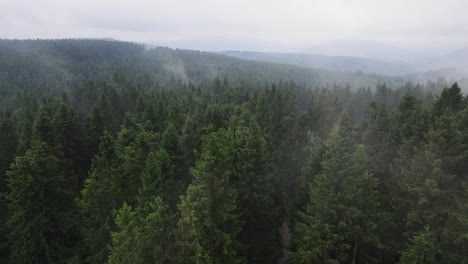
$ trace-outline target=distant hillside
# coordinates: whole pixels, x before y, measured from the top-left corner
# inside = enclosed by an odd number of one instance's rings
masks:
[[[382,61],[364,58],[345,56],[329,56],[293,53],[269,53],[242,51],[222,51],[221,54],[244,59],[259,61],[263,61],[275,63],[280,63],[300,66],[305,67],[325,69],[333,71],[350,72],[354,72],[361,71],[365,73],[371,73],[390,76],[396,76],[414,72],[417,72],[416,67],[410,64],[401,62],[394,62]]]
[[[379,60],[395,62],[400,62],[413,63],[427,56],[427,54],[421,54],[417,52],[408,50],[395,46],[375,41],[352,39],[341,39],[318,45],[311,46],[303,51],[306,53],[330,56],[349,56],[363,58],[367,58],[375,60]]]
[[[225,77],[232,82],[256,82],[261,83],[292,80],[298,83],[313,86],[320,86],[340,84],[349,84],[352,88],[367,87],[373,87],[380,83],[386,82],[389,86],[402,84],[399,79],[370,74],[346,72],[337,72],[307,68],[290,65],[250,61],[213,53],[187,50],[176,50],[168,48],[150,48],[137,44],[107,40],[88,40],[0,40],[0,90],[5,91],[39,88],[53,88],[62,89],[78,82],[90,80],[106,80],[110,81],[122,74],[126,78],[142,80],[149,79],[162,83],[173,80],[200,82],[220,76]]]
[[[433,68],[431,69],[444,68],[455,68],[453,67],[462,68],[468,68],[468,48],[463,48],[465,49],[460,49],[443,55],[430,58],[425,60],[424,63],[428,65],[428,67]]]
[[[411,74],[406,75],[402,76],[402,78],[412,82],[418,82],[423,83],[429,81],[436,82],[442,80],[448,81],[449,83],[458,82],[462,89],[466,90],[468,86],[468,67],[461,68],[463,67],[456,68],[452,67],[453,68],[445,68],[428,71]]]

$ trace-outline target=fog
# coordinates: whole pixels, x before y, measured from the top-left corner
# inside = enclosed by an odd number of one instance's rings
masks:
[[[131,1],[107,0],[96,1],[86,0],[59,1],[55,0],[0,0],[0,38],[111,38],[184,48],[206,50],[226,50],[230,49],[243,50],[296,52],[305,52],[327,43],[345,39],[383,43],[412,51],[426,53],[439,54],[468,46],[468,19],[465,14],[468,7],[468,1],[460,0],[412,0],[381,1],[365,0],[358,1],[344,0],[291,0],[287,1],[271,0],[250,1],[246,0],[227,1],[211,0],[189,1],[153,1],[135,0]]]

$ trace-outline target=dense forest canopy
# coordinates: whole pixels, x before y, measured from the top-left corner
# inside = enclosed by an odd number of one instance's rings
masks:
[[[11,263],[467,263],[468,240],[468,100],[457,83],[440,82],[416,84],[374,75],[330,72],[283,65],[245,61],[211,53],[162,48],[148,49],[143,45],[105,40],[0,40],[0,222],[0,262]]]

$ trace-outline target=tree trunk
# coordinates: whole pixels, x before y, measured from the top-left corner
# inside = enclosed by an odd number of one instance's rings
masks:
[[[279,260],[278,261],[279,264],[283,264],[288,263],[288,255],[287,253],[290,246],[290,243],[292,236],[287,220],[283,220],[282,226],[280,228],[280,232],[281,246],[283,253]]]
[[[353,256],[352,264],[355,264],[356,263],[357,247],[358,243],[356,238],[354,245]]]

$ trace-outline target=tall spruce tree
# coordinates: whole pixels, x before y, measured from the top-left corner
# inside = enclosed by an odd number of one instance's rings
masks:
[[[360,263],[368,263],[373,261],[373,255],[368,250],[370,245],[375,245],[378,240],[376,233],[376,223],[378,202],[377,181],[368,171],[368,161],[366,157],[364,147],[360,146],[355,150],[352,140],[352,129],[347,116],[342,116],[338,124],[334,129],[326,145],[327,149],[322,164],[322,172],[312,181],[310,189],[310,202],[301,216],[296,228],[297,234],[297,252],[293,255],[297,263],[323,263],[329,261]]]
[[[389,130],[390,124],[388,115],[384,105],[379,106],[373,101],[368,107],[366,114],[359,127],[361,131],[361,142],[365,145],[370,167],[370,171],[379,179],[378,190],[381,197],[380,214],[380,221],[377,229],[381,236],[385,238],[379,247],[379,262],[384,263],[392,263],[396,262],[399,256],[395,249],[400,247],[403,238],[401,226],[398,224],[401,219],[397,214],[391,203],[397,185],[397,178],[395,176],[393,164],[397,156],[397,146],[391,144]]]
[[[179,206],[181,217],[179,221],[180,239],[185,249],[185,261],[192,263],[245,263],[245,259],[240,256],[242,246],[238,239],[243,224],[240,218],[237,205],[237,194],[234,188],[229,185],[228,157],[224,139],[225,130],[221,130],[211,134],[207,137],[202,149],[201,156],[193,170],[193,183],[188,187],[186,195],[181,197],[181,202]]]
[[[135,209],[125,203],[116,215],[116,223],[118,231],[112,233],[112,241],[108,263],[119,263],[137,264],[154,263],[158,264],[173,263],[176,258],[178,253],[173,251],[174,235],[174,221],[167,206],[160,197],[156,196],[150,200],[144,202],[144,205],[140,205]]]
[[[36,140],[24,156],[17,157],[8,174],[8,183],[9,191],[7,195],[9,215],[8,224],[10,230],[9,239],[11,246],[11,261],[15,263],[63,263],[70,255],[71,246],[70,235],[71,206],[72,202],[71,197],[65,192],[63,175],[59,168],[58,161],[52,154],[50,147],[44,142]]]
[[[57,107],[51,121],[51,125],[54,131],[55,139],[57,146],[57,151],[56,156],[59,160],[60,167],[65,175],[65,182],[67,190],[76,195],[80,192],[84,179],[87,168],[83,153],[84,150],[83,141],[80,137],[82,130],[77,116],[71,108],[62,103],[60,103]]]
[[[83,227],[82,235],[85,248],[85,259],[86,263],[103,263],[107,260],[108,250],[108,244],[111,240],[110,233],[114,226],[114,218],[116,211],[120,208],[122,201],[119,196],[120,192],[118,188],[119,175],[116,168],[119,162],[116,156],[115,143],[113,138],[109,133],[105,132],[101,139],[98,153],[93,161],[89,176],[86,180],[81,199],[78,203],[82,217]]]
[[[17,138],[15,128],[15,124],[12,118],[11,113],[7,112],[2,116],[0,116],[0,222],[6,223],[8,215],[7,212],[6,198],[5,196],[8,190],[7,185],[7,180],[6,171],[9,170],[11,163],[14,161],[17,143]],[[8,226],[4,224],[0,226],[0,261],[8,255],[8,241],[7,237],[8,231]]]
[[[173,164],[170,156],[165,149],[161,148],[160,150],[152,152],[147,157],[144,171],[141,175],[141,181],[142,185],[139,190],[138,199],[139,204],[143,203],[148,200],[157,195],[165,200],[170,200],[176,202],[172,200],[178,199],[172,191],[172,189],[176,183],[173,179],[175,167]]]
[[[141,178],[140,176],[145,167],[145,162],[148,154],[152,152],[156,145],[156,136],[151,132],[146,130],[133,115],[128,114],[125,119],[120,131],[117,136],[116,143],[116,155],[120,162],[116,166],[117,173],[119,174],[119,181],[116,182],[119,192],[120,199],[133,206],[136,204],[136,196],[141,183]]]
[[[230,157],[230,168],[228,170],[232,171],[230,178],[231,185],[238,191],[238,204],[241,214],[241,219],[244,223],[240,237],[241,241],[247,248],[244,254],[249,263],[271,263],[275,262],[279,254],[279,242],[278,231],[281,221],[279,214],[278,205],[275,200],[271,173],[268,169],[266,143],[260,130],[257,124],[254,120],[243,121],[241,117],[236,117],[231,120],[225,144],[228,148],[228,157]]]
[[[117,231],[112,233],[112,245],[110,250],[109,263],[174,263],[177,253],[173,251],[175,248],[175,238],[174,233],[175,229],[174,218],[170,210],[161,197],[165,197],[169,196],[168,190],[170,184],[168,184],[173,173],[174,169],[170,161],[169,156],[165,150],[161,148],[158,152],[150,154],[146,162],[146,168],[142,175],[142,186],[137,197],[138,203],[135,209],[125,203],[116,216]]]
[[[464,203],[468,201],[466,195],[466,184],[463,153],[467,151],[468,147],[464,141],[463,130],[459,130],[458,120],[462,118],[453,111],[460,102],[461,96],[458,92],[459,99],[450,100],[446,98],[448,96],[453,99],[453,93],[443,92],[440,98],[435,102],[433,110],[434,121],[431,128],[425,135],[425,142],[415,149],[415,153],[408,164],[400,166],[398,186],[401,192],[395,198],[395,202],[398,206],[399,211],[405,212],[404,225],[407,238],[409,239],[423,231],[425,226],[430,226],[441,251],[441,258],[447,263],[460,263],[467,260],[463,253],[467,239],[459,235],[460,228],[467,227],[466,221],[462,221],[468,216]],[[440,109],[444,109],[442,114]]]
[[[10,165],[14,159],[16,147],[18,143],[18,139],[16,133],[15,123],[11,114],[8,112],[3,114],[0,118],[0,185],[3,189],[4,184],[3,184],[5,177],[5,172],[9,169]],[[5,190],[0,188],[0,193]]]

